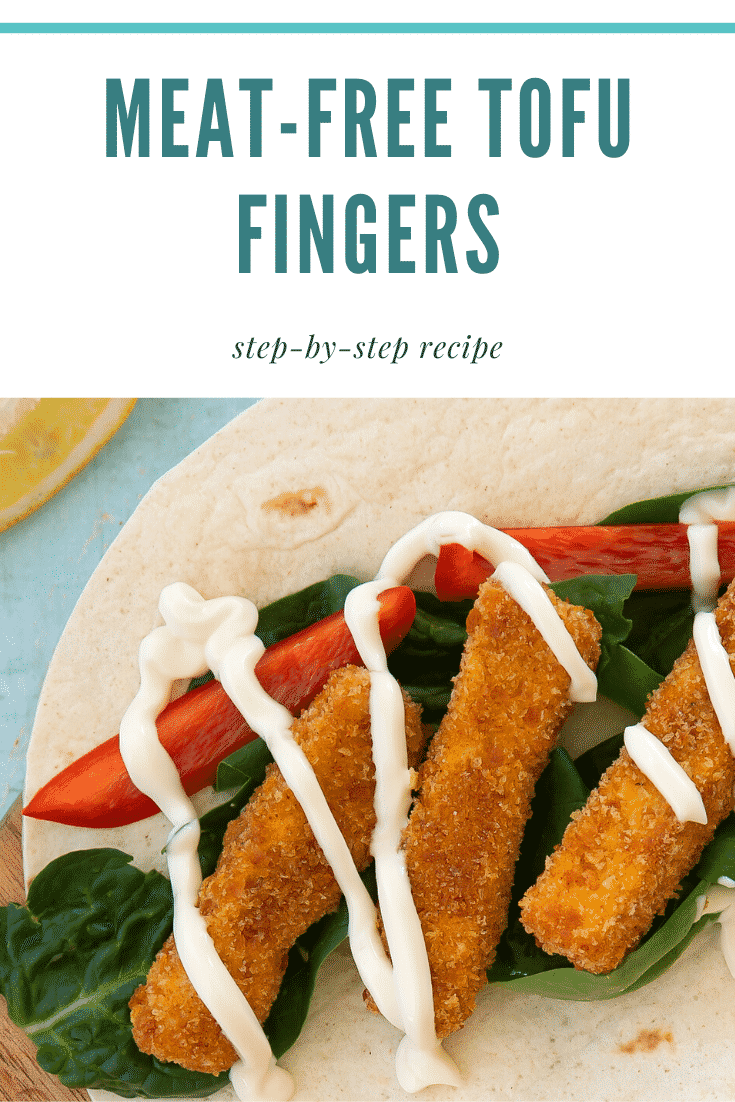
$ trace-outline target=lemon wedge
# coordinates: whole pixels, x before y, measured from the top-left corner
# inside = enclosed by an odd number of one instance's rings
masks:
[[[0,399],[0,531],[4,530],[36,509],[60,489],[83,467],[88,463],[129,415],[136,400],[127,398],[60,398],[20,399]]]

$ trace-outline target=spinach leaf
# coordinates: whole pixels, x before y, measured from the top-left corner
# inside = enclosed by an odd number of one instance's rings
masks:
[[[602,775],[611,764],[617,759],[624,744],[623,732],[621,732],[590,748],[574,760],[574,766],[583,782],[590,791],[597,786]]]
[[[169,882],[157,872],[143,873],[130,863],[132,858],[113,849],[99,849],[66,854],[51,863],[32,881],[26,906],[9,905],[0,909],[0,922],[5,936],[0,940],[0,988],[7,1001],[9,1017],[27,1032],[38,1048],[37,1058],[41,1067],[54,1074],[68,1087],[107,1089],[125,1097],[203,1097],[218,1089],[228,1077],[193,1073],[173,1064],[164,1064],[138,1050],[131,1035],[128,1002],[171,928],[172,904]]]
[[[522,976],[533,975],[559,964],[563,967],[568,964],[563,958],[550,956],[537,947],[535,940],[521,925],[518,902],[529,886],[534,883],[543,870],[546,857],[561,840],[572,813],[583,806],[589,793],[589,788],[584,784],[576,767],[564,749],[554,749],[551,755],[549,763],[539,779],[532,803],[531,817],[526,827],[514,878],[508,925],[497,948],[495,961],[488,973],[488,982],[508,982]]]
[[[673,590],[651,590],[631,594],[625,604],[625,615],[631,619],[632,626],[627,645],[638,658],[663,678],[669,673],[677,657],[682,653],[692,634],[693,617],[689,589]],[[686,491],[680,493],[636,502],[615,511],[598,523],[607,525],[657,523],[677,523],[681,506],[695,491]],[[725,489],[718,486],[706,489]]]
[[[258,737],[235,752],[218,765],[215,789],[219,791],[236,788],[234,795],[220,806],[214,808],[200,817],[200,831],[199,856],[203,876],[211,875],[221,851],[224,836],[228,823],[238,815],[248,802],[256,789],[264,780],[267,766],[273,759],[265,743]]]
[[[297,592],[277,600],[259,610],[256,633],[266,648],[343,609],[346,595],[361,582],[356,578],[348,575],[335,575],[327,579],[313,584]],[[190,681],[189,690],[213,679],[213,675],[210,671]]]
[[[348,593],[360,583],[357,578],[346,575],[336,575],[324,581],[313,584],[293,594],[277,600],[259,611],[257,635],[267,647],[342,609]]]
[[[139,1052],[132,1038],[128,1002],[136,987],[145,980],[150,964],[172,927],[173,906],[169,880],[155,871],[143,873],[131,864],[131,857],[113,849],[72,852],[48,864],[31,883],[26,906],[11,905],[0,909],[0,990],[7,1000],[9,1016],[38,1044],[37,1062],[69,1087],[104,1089],[128,1098],[203,1097],[219,1089],[229,1077],[195,1073]],[[347,910],[343,901],[339,909],[312,926],[294,945],[282,988],[263,1028],[277,1056],[283,1055],[301,1032],[320,965],[347,934]],[[270,756],[262,740],[255,740],[230,757],[223,779],[243,782],[230,800],[201,817],[200,865],[204,876],[213,872],[228,822],[241,811],[263,779]],[[376,897],[370,869],[364,877]]]
[[[279,992],[272,1006],[264,1028],[276,1058],[280,1058],[297,1040],[307,1016],[319,968],[330,953],[346,939],[348,931],[348,915],[346,903],[343,898],[337,911],[322,918],[296,944],[290,951],[287,969]]]
[[[696,875],[712,883],[716,882],[721,877],[726,877],[735,882],[735,812],[721,823],[712,841],[705,849],[695,870]]]
[[[625,614],[630,618],[632,626],[627,644],[636,654],[662,677],[669,673],[675,661],[682,653],[691,637],[693,628],[693,615],[690,590],[643,591],[631,594],[625,604]]]
[[[642,524],[653,523],[678,523],[679,512],[684,502],[695,493],[705,492],[706,490],[724,489],[728,486],[705,487],[701,490],[690,490],[651,499],[645,499],[625,506],[611,513],[598,523],[602,525]]]
[[[252,786],[252,791],[261,783],[265,775],[265,770],[272,758],[263,740],[257,738],[235,751],[219,764],[214,787],[216,791],[225,791],[231,789],[239,789],[247,785]],[[211,812],[200,818],[200,824],[207,820]]]
[[[337,911],[325,916],[311,927],[298,941],[290,953],[288,966],[281,987],[264,1026],[267,1035],[276,1058],[284,1054],[297,1040],[307,1015],[318,972],[324,961],[348,935],[348,911],[344,897]],[[361,875],[373,899],[377,901],[377,891],[373,865]]]
[[[438,725],[448,705],[452,684],[452,679],[457,672],[466,636],[465,622],[472,606],[472,601],[440,602],[432,593],[416,592],[417,613],[414,622],[406,637],[389,658],[389,669],[413,700],[422,706],[424,721],[434,726]]]
[[[572,603],[585,606],[593,612],[603,628],[600,659],[597,670],[598,688],[601,694],[632,711],[639,716],[643,714],[647,695],[658,686],[662,678],[643,658],[624,645],[634,625],[628,614],[628,602],[636,581],[636,575],[588,575],[551,585],[556,595]]]

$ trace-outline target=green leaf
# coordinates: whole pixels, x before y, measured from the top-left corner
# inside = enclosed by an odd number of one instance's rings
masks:
[[[276,1058],[280,1058],[297,1040],[306,1018],[313,993],[318,971],[327,956],[346,938],[348,930],[348,917],[346,904],[343,899],[337,912],[326,916],[312,928],[315,942],[307,947],[301,938],[291,950],[287,969],[280,989],[264,1027]]]
[[[342,609],[348,593],[360,583],[357,578],[346,575],[335,575],[330,578],[314,584],[270,604],[259,611],[257,635],[267,647]]]
[[[627,640],[633,623],[624,615],[624,605],[634,588],[637,579],[635,574],[622,575],[585,575],[565,581],[553,583],[551,587],[557,596],[571,603],[584,606],[593,612],[603,628],[605,637],[602,645],[608,648]]]
[[[252,791],[260,783],[265,774],[265,767],[273,760],[263,740],[256,738],[233,753],[223,760],[218,767],[215,788],[216,792],[236,788],[240,788],[245,785],[250,785]],[[204,816],[201,821],[204,822],[208,816]]]
[[[600,660],[597,668],[598,687],[600,694],[629,709],[640,717],[644,713],[647,695],[659,685],[662,678],[646,661],[623,644],[628,640],[634,627],[634,621],[628,616],[629,604],[637,576],[627,575],[589,575],[553,584],[551,588],[560,597],[575,604],[583,605],[593,611],[603,629]]]
[[[549,763],[538,781],[532,804],[532,816],[524,836],[515,883],[520,896],[538,877],[543,870],[546,857],[560,841],[573,813],[583,807],[591,791],[584,782],[576,765],[565,750],[557,748],[552,751]]]
[[[343,898],[337,911],[325,916],[311,927],[298,941],[290,953],[288,967],[282,984],[264,1027],[274,1053],[277,1059],[290,1048],[299,1036],[307,1015],[319,969],[327,958],[347,936],[349,918],[346,904]],[[371,865],[361,876],[375,902],[377,898],[374,870]]]
[[[347,575],[335,575],[325,580],[315,583],[295,593],[279,599],[259,610],[256,633],[266,648],[343,609],[347,594],[360,583],[357,578]],[[190,681],[189,690],[213,679],[213,674],[209,672]]]
[[[0,939],[0,989],[7,1000],[9,1016],[35,1041],[39,1066],[57,1075],[66,1086],[109,1090],[126,1097],[203,1097],[218,1089],[227,1078],[193,1073],[141,1053],[133,1041],[127,1004],[136,987],[144,980],[151,962],[171,928],[172,906],[169,882],[157,872],[144,873],[132,866],[130,857],[116,850],[104,849],[69,853],[52,862],[32,881],[26,906],[9,905],[0,909],[0,922],[5,936]]]
[[[623,733],[615,735],[592,747],[575,759],[574,766],[579,774],[582,781],[590,792],[597,786],[602,775],[613,762],[617,759],[624,744]]]
[[[626,645],[649,667],[663,677],[669,673],[675,660],[683,651],[691,636],[693,619],[689,589],[646,591],[632,594],[626,603],[625,612],[634,624]],[[636,502],[608,515],[600,524],[677,523],[681,505],[694,493],[703,491],[686,491],[675,494]],[[722,489],[726,487],[719,486],[706,489]]]
[[[228,824],[246,805],[254,792],[264,780],[267,767],[273,759],[264,741],[258,738],[242,747],[227,758],[218,766],[216,790],[226,790],[238,786],[237,790],[229,800],[200,817],[200,833],[199,854],[203,877],[209,875],[213,870],[222,847],[223,838]]]
[[[432,651],[439,653],[456,648],[462,648],[466,639],[466,620],[474,602],[467,600],[456,602],[441,602],[433,594],[426,592],[416,592],[417,609],[415,619],[409,634],[410,640],[408,645],[425,654]]]
[[[659,591],[644,591],[633,593],[626,603],[625,610],[633,625],[626,644],[645,661],[662,675],[666,675],[685,648],[692,634],[693,614],[691,603],[691,592],[688,588]]]
[[[406,637],[389,658],[389,669],[416,703],[422,705],[424,721],[434,726],[438,725],[446,710],[451,692],[452,679],[457,673],[466,636],[466,619],[472,607],[472,601],[440,602],[432,593],[416,592],[417,611],[414,622]]]
[[[657,523],[678,523],[679,512],[683,502],[696,493],[704,492],[704,490],[689,490],[683,492],[651,499],[646,499],[633,503],[613,512],[598,523],[602,525],[611,525]],[[705,487],[705,489],[723,489],[727,486]]]
[[[639,718],[643,715],[649,694],[655,690],[661,682],[662,677],[635,654],[623,645],[618,645],[607,653],[598,668],[598,688],[600,694],[627,708]]]
[[[575,764],[563,749],[554,749],[549,762],[538,781],[516,868],[508,924],[497,949],[495,961],[488,973],[489,983],[505,982],[547,970],[559,963],[563,966],[568,964],[563,958],[550,956],[537,947],[535,939],[525,931],[520,921],[518,901],[543,870],[546,857],[560,841],[574,811],[584,806],[589,792]]]
[[[711,843],[706,847],[700,860],[694,871],[701,878],[714,883],[721,877],[727,877],[731,880],[735,880],[735,812],[721,823]]]

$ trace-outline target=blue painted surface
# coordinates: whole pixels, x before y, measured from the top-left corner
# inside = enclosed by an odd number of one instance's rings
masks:
[[[36,512],[0,535],[0,817],[22,790],[25,768],[25,754],[43,679],[57,641],[81,591],[109,545],[154,481],[256,399],[140,398],[128,419],[96,457],[60,492]]]
[[[0,33],[33,34],[268,34],[508,34],[528,33],[583,34],[700,34],[735,33],[735,23],[728,22],[495,22],[258,22],[86,22],[0,23]]]

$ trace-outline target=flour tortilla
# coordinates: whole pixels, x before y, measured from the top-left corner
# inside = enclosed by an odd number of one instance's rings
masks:
[[[206,597],[242,593],[261,605],[338,571],[370,579],[391,544],[418,521],[442,509],[464,510],[497,527],[591,522],[633,500],[735,480],[735,399],[536,399],[426,400],[291,399],[262,401],[234,420],[155,484],[100,562],[69,620],[47,674],[28,753],[26,799],[69,762],[117,732],[120,718],[137,689],[137,649],[141,638],[161,621],[156,607],[160,590],[174,579],[189,582]],[[734,1055],[733,982],[717,948],[718,928],[710,926],[667,974],[653,984],[614,1001],[586,1004],[487,990],[468,1025],[445,1043],[467,1078],[463,1089],[429,1088],[420,1099],[678,1099],[735,1097],[732,1077],[725,1070]],[[304,1033],[282,1062],[295,1076],[298,1099],[405,1099],[394,1077],[394,1053],[400,1036],[387,1022],[366,1012],[348,950],[343,947],[326,962]],[[108,844],[133,854],[141,868],[161,867],[167,824],[160,815],[125,829],[93,831],[25,820],[24,859],[28,879],[62,852]],[[196,797],[201,811],[212,804],[212,791]]]

